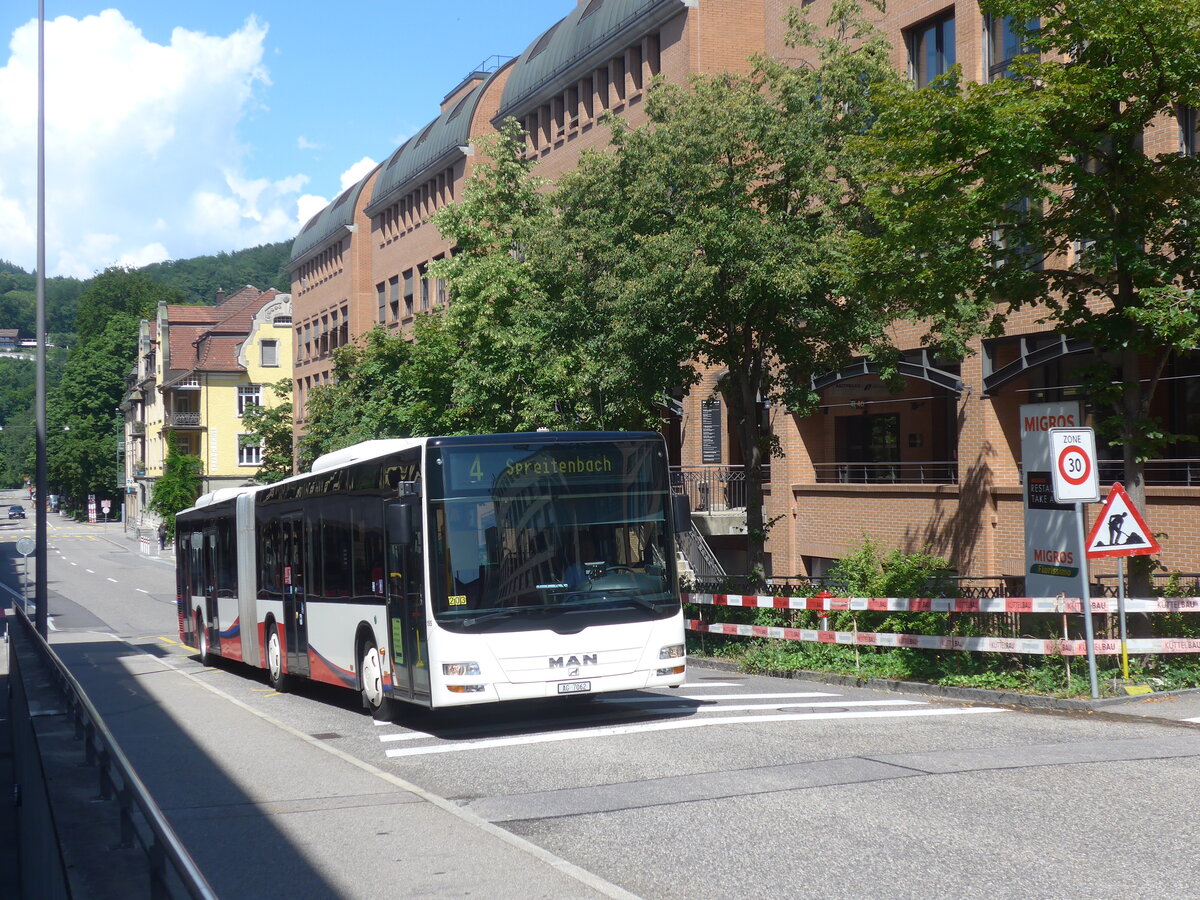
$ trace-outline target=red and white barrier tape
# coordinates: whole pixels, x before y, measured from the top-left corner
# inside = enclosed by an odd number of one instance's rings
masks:
[[[941,636],[864,632],[841,632],[723,623],[707,623],[697,620],[687,620],[687,628],[691,631],[807,642],[883,647],[903,647],[938,650],[1012,653],[1041,655],[1086,656],[1086,646],[1083,640],[1073,641],[985,637]],[[1200,653],[1200,639],[1152,638],[1127,640],[1128,653],[1134,655],[1184,653]],[[1095,640],[1095,652],[1099,655],[1115,655],[1121,653],[1120,640]]]
[[[965,613],[1081,613],[1082,605],[1078,598],[1050,597],[1014,597],[987,599],[973,598],[871,598],[818,596],[810,597],[780,597],[765,595],[683,594],[683,603],[755,608],[827,611],[934,612]],[[1200,613],[1200,597],[1172,598],[1125,599],[1125,610],[1131,613]],[[1089,603],[1092,613],[1118,613],[1118,601],[1114,598],[1091,598]]]

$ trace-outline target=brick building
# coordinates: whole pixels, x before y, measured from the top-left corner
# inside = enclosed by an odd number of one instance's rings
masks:
[[[800,61],[801,52],[785,44],[785,0],[581,0],[574,10],[534,39],[521,55],[488,71],[474,72],[446,95],[437,118],[307,224],[296,240],[291,264],[295,319],[297,428],[302,430],[307,391],[329,379],[330,351],[376,325],[405,330],[416,313],[445,302],[445,287],[421,277],[431,261],[451,250],[425,217],[458,197],[475,161],[471,142],[511,115],[524,125],[537,174],[552,179],[574,166],[581,150],[606,142],[597,120],[607,110],[642,124],[644,92],[655,75],[680,84],[691,74],[747,70],[755,52]],[[765,500],[767,520],[777,519],[768,543],[768,572],[776,576],[819,575],[869,535],[883,548],[928,549],[949,558],[961,574],[980,579],[1024,574],[1024,494],[1021,471],[1022,405],[1073,400],[1089,346],[1047,331],[1034,310],[1009,317],[1004,337],[977,341],[962,364],[942,360],[921,346],[921,331],[898,326],[893,337],[904,352],[905,391],[889,394],[866,359],[820,380],[820,411],[803,419],[777,408],[763,409],[784,452],[771,465]],[[722,373],[710,370],[664,427],[693,496],[697,523],[730,572],[739,572],[745,519],[738,450],[716,383]],[[1003,77],[1019,46],[1006,22],[989,21],[974,0],[892,0],[878,22],[891,41],[895,66],[922,86],[957,62],[967,78],[983,81]],[[1174,444],[1172,459],[1149,461],[1146,518],[1154,531],[1167,533],[1162,560],[1176,570],[1200,572],[1200,444]],[[1200,360],[1174,361],[1151,411],[1175,431],[1200,435]],[[1195,115],[1184,112],[1146,134],[1147,151],[1197,152]],[[1102,485],[1119,478],[1119,460],[1104,449]],[[814,23],[824,22],[831,0],[807,0]]]

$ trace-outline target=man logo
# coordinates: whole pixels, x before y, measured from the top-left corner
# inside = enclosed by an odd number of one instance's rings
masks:
[[[574,655],[567,657],[549,657],[548,662],[550,668],[578,667],[598,664],[598,654],[585,654],[580,657]]]

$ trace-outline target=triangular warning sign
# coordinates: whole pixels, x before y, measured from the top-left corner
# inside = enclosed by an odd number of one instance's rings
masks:
[[[1086,540],[1086,558],[1118,557],[1155,554],[1161,552],[1161,546],[1132,502],[1121,484],[1115,482]]]

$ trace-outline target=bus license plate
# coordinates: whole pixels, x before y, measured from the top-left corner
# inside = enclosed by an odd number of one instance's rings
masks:
[[[575,682],[566,682],[557,684],[557,690],[559,694],[565,694],[585,692],[590,691],[591,687],[590,681],[579,681]]]

